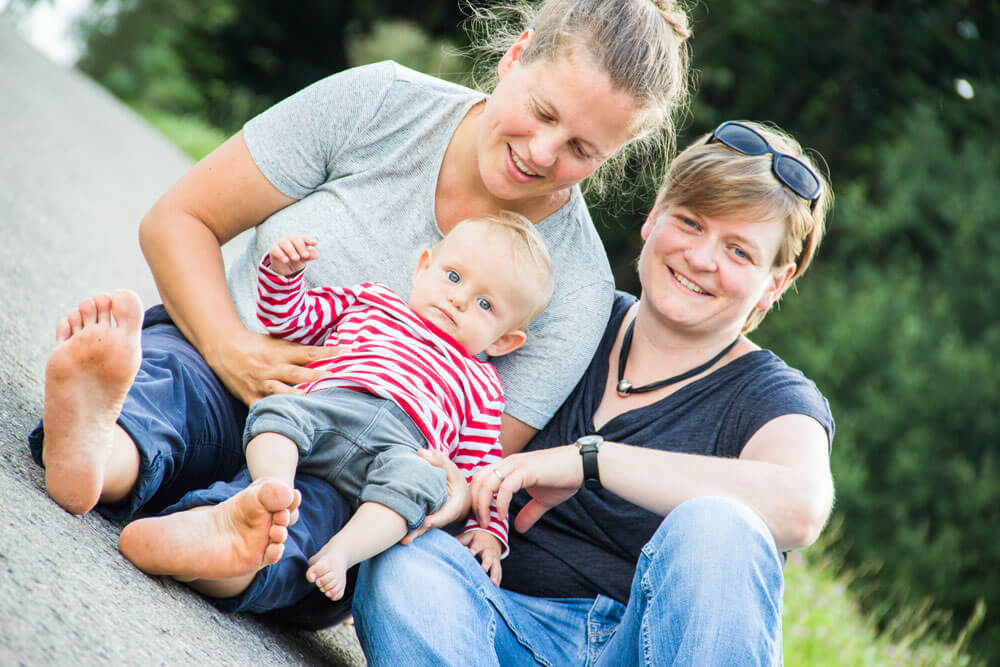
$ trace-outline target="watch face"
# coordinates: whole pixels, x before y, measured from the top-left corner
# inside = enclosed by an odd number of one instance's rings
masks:
[[[603,437],[599,435],[587,435],[578,439],[576,444],[579,446],[586,445],[595,445],[599,444],[603,441]]]

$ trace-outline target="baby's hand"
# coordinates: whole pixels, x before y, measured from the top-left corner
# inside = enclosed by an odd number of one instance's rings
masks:
[[[469,549],[473,556],[479,556],[482,567],[494,584],[499,586],[502,575],[500,560],[503,549],[503,543],[493,534],[483,530],[473,530],[460,535],[456,538]]]
[[[313,238],[303,235],[289,235],[276,242],[269,251],[270,265],[271,270],[283,276],[290,276],[302,270],[308,262],[318,258],[320,254],[313,248],[318,244]]]

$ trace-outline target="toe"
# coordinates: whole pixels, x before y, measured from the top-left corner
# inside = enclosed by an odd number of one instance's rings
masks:
[[[278,512],[282,510],[286,510],[292,503],[293,495],[292,489],[285,484],[275,480],[264,480],[259,489],[259,498],[263,506],[270,512]]]
[[[97,307],[93,298],[87,298],[80,302],[78,307],[82,320],[82,327],[92,326],[97,323]]]
[[[280,560],[284,550],[284,544],[278,543],[271,543],[265,550],[262,565],[265,566],[275,564]]]
[[[79,308],[74,308],[68,315],[66,318],[70,328],[70,336],[75,335],[83,329],[83,319]]]
[[[111,296],[105,293],[96,294],[92,299],[95,307],[95,322],[100,324],[111,325]]]
[[[287,540],[288,532],[284,526],[276,525],[272,525],[269,531],[269,542],[278,544],[283,543]]]
[[[69,339],[72,333],[72,328],[68,318],[63,318],[57,323],[56,336],[57,343],[61,343]]]
[[[141,300],[137,294],[130,290],[118,290],[111,299],[111,311],[119,327],[132,331],[137,331],[141,326],[143,316],[143,312]]]
[[[286,526],[290,525],[291,511],[284,509],[272,513],[272,524],[275,526]]]

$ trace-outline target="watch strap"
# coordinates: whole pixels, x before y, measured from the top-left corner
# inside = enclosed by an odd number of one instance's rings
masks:
[[[578,441],[579,449],[582,461],[584,485],[588,490],[597,490],[603,488],[600,479],[598,461],[598,455],[600,444],[603,439],[598,436],[585,436]]]

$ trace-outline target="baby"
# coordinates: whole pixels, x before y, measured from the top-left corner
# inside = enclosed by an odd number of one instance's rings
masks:
[[[307,577],[334,601],[344,595],[347,569],[395,544],[446,501],[445,473],[416,454],[425,447],[445,451],[469,479],[477,468],[500,460],[502,452],[498,439],[504,404],[501,383],[493,367],[473,355],[501,356],[523,345],[526,325],[547,306],[553,290],[551,263],[543,242],[531,222],[516,213],[463,220],[432,249],[424,250],[418,261],[408,302],[380,283],[306,290],[302,270],[318,256],[315,239],[291,235],[277,242],[262,260],[258,273],[257,317],[272,335],[297,342],[338,348],[335,355],[311,365],[328,372],[322,379],[299,386],[299,393],[270,395],[251,406],[244,437],[248,467],[253,478],[274,477],[293,487],[296,470],[326,479],[359,507],[348,523],[311,558]],[[500,560],[506,553],[507,526],[493,509],[487,530],[471,517],[461,540],[479,555],[494,584],[500,582]]]

